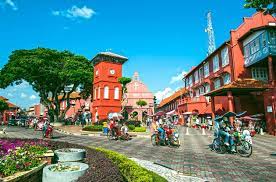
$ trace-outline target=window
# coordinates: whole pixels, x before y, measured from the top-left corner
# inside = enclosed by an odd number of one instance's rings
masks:
[[[266,32],[265,32],[261,34],[261,45],[262,47],[266,47],[266,43],[267,45],[266,40]]]
[[[199,97],[200,93],[200,90],[198,89],[195,90],[196,97]]]
[[[189,79],[187,78],[185,78],[185,85],[187,89],[189,85]]]
[[[214,80],[214,89],[218,89],[221,85],[220,83],[220,79],[218,78]]]
[[[219,70],[219,58],[217,54],[213,59],[213,72],[215,72]]]
[[[226,47],[222,50],[221,54],[222,62],[222,66],[225,66],[229,64],[229,58],[228,47]]]
[[[229,73],[225,73],[223,76],[223,84],[225,85],[230,83],[231,82],[230,75]]]
[[[250,48],[249,44],[245,46],[244,49],[244,57],[246,58],[250,56]]]
[[[195,71],[194,75],[195,81],[195,83],[198,83],[199,80],[198,71]]]
[[[210,91],[210,84],[209,83],[205,83],[204,85],[205,89],[205,93],[211,92]]]
[[[268,77],[267,70],[266,68],[259,67],[257,68],[252,68],[251,73],[252,71],[252,78],[257,79],[255,80],[268,81]]]
[[[209,76],[209,63],[208,62],[204,64],[204,76],[205,78]]]
[[[204,77],[204,71],[202,66],[199,70],[199,77],[200,83]]]
[[[269,41],[270,45],[276,45],[276,31],[274,30],[270,30],[269,35]]]
[[[98,91],[98,99],[100,99],[100,94],[101,90],[99,86]]]
[[[114,99],[119,99],[119,88],[117,87],[115,87],[114,94]]]
[[[189,92],[190,98],[193,98],[193,92],[191,91]]]
[[[189,86],[191,87],[193,83],[192,74],[189,78]]]
[[[203,95],[205,93],[204,90],[204,86],[200,86],[202,87],[199,87],[199,91],[200,93],[198,94]]]
[[[254,39],[250,44],[250,48],[251,54],[253,54],[257,52],[258,50],[259,52],[260,47],[259,43],[259,39]]]
[[[109,99],[109,88],[110,87],[106,86],[104,88],[104,99]]]
[[[96,100],[97,88],[95,88],[94,91],[94,100]]]

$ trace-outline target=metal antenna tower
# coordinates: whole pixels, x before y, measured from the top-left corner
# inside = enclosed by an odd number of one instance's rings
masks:
[[[205,32],[209,33],[208,34],[208,55],[209,55],[213,52],[214,52],[216,48],[215,41],[214,31],[213,29],[212,22],[211,11],[208,11],[207,16],[207,29],[206,27]]]

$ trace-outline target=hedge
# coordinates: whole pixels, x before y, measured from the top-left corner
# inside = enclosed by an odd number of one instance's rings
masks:
[[[101,152],[105,154],[107,157],[108,158],[112,160],[115,165],[117,165],[121,173],[127,182],[166,182],[168,181],[164,178],[155,173],[144,168],[140,166],[135,162],[129,159],[125,156],[116,152],[108,150],[101,148],[96,148],[96,150]]]
[[[146,128],[144,127],[134,127],[136,128],[132,131],[135,132],[146,132]]]
[[[128,125],[129,130],[132,131],[135,129],[135,125]]]
[[[81,130],[86,131],[103,131],[103,126],[101,125],[92,125],[90,126],[86,126]]]

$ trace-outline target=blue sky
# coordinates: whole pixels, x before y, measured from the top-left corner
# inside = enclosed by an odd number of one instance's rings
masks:
[[[6,63],[12,50],[19,49],[29,49],[37,47],[45,47],[62,50],[69,50],[77,54],[81,54],[90,59],[98,52],[109,50],[128,57],[129,61],[124,66],[124,76],[132,76],[134,71],[138,71],[142,80],[148,85],[149,89],[161,98],[171,93],[176,89],[183,86],[179,74],[189,70],[192,66],[198,64],[207,54],[207,35],[204,31],[206,24],[206,11],[211,10],[213,14],[213,24],[217,46],[229,38],[229,30],[237,27],[242,21],[242,17],[252,15],[254,10],[243,9],[243,0],[196,0],[192,1],[174,0],[105,0],[16,0],[0,0],[0,68]],[[25,107],[40,101],[38,97],[27,84],[0,90],[0,94],[5,96],[18,105]]]

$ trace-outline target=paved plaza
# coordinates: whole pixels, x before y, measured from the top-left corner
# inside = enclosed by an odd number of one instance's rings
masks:
[[[53,140],[63,141],[90,146],[101,147],[119,152],[133,158],[150,161],[168,168],[173,169],[186,176],[193,176],[202,178],[208,181],[275,181],[276,177],[276,157],[271,155],[271,153],[276,152],[276,137],[267,135],[262,136],[258,135],[253,138],[253,155],[249,158],[243,158],[238,155],[225,154],[221,155],[210,150],[209,145],[212,141],[212,133],[206,131],[207,135],[202,135],[200,130],[193,129],[189,129],[189,135],[186,135],[186,127],[180,128],[181,144],[181,148],[171,148],[162,146],[158,147],[152,146],[149,138],[142,138],[136,137],[129,141],[109,141],[106,137],[100,136],[83,136],[67,135],[59,133],[55,133],[55,137]],[[41,138],[41,132],[37,131],[35,133],[32,129],[28,129],[17,127],[11,127],[6,130],[7,132],[6,136],[20,138]]]

